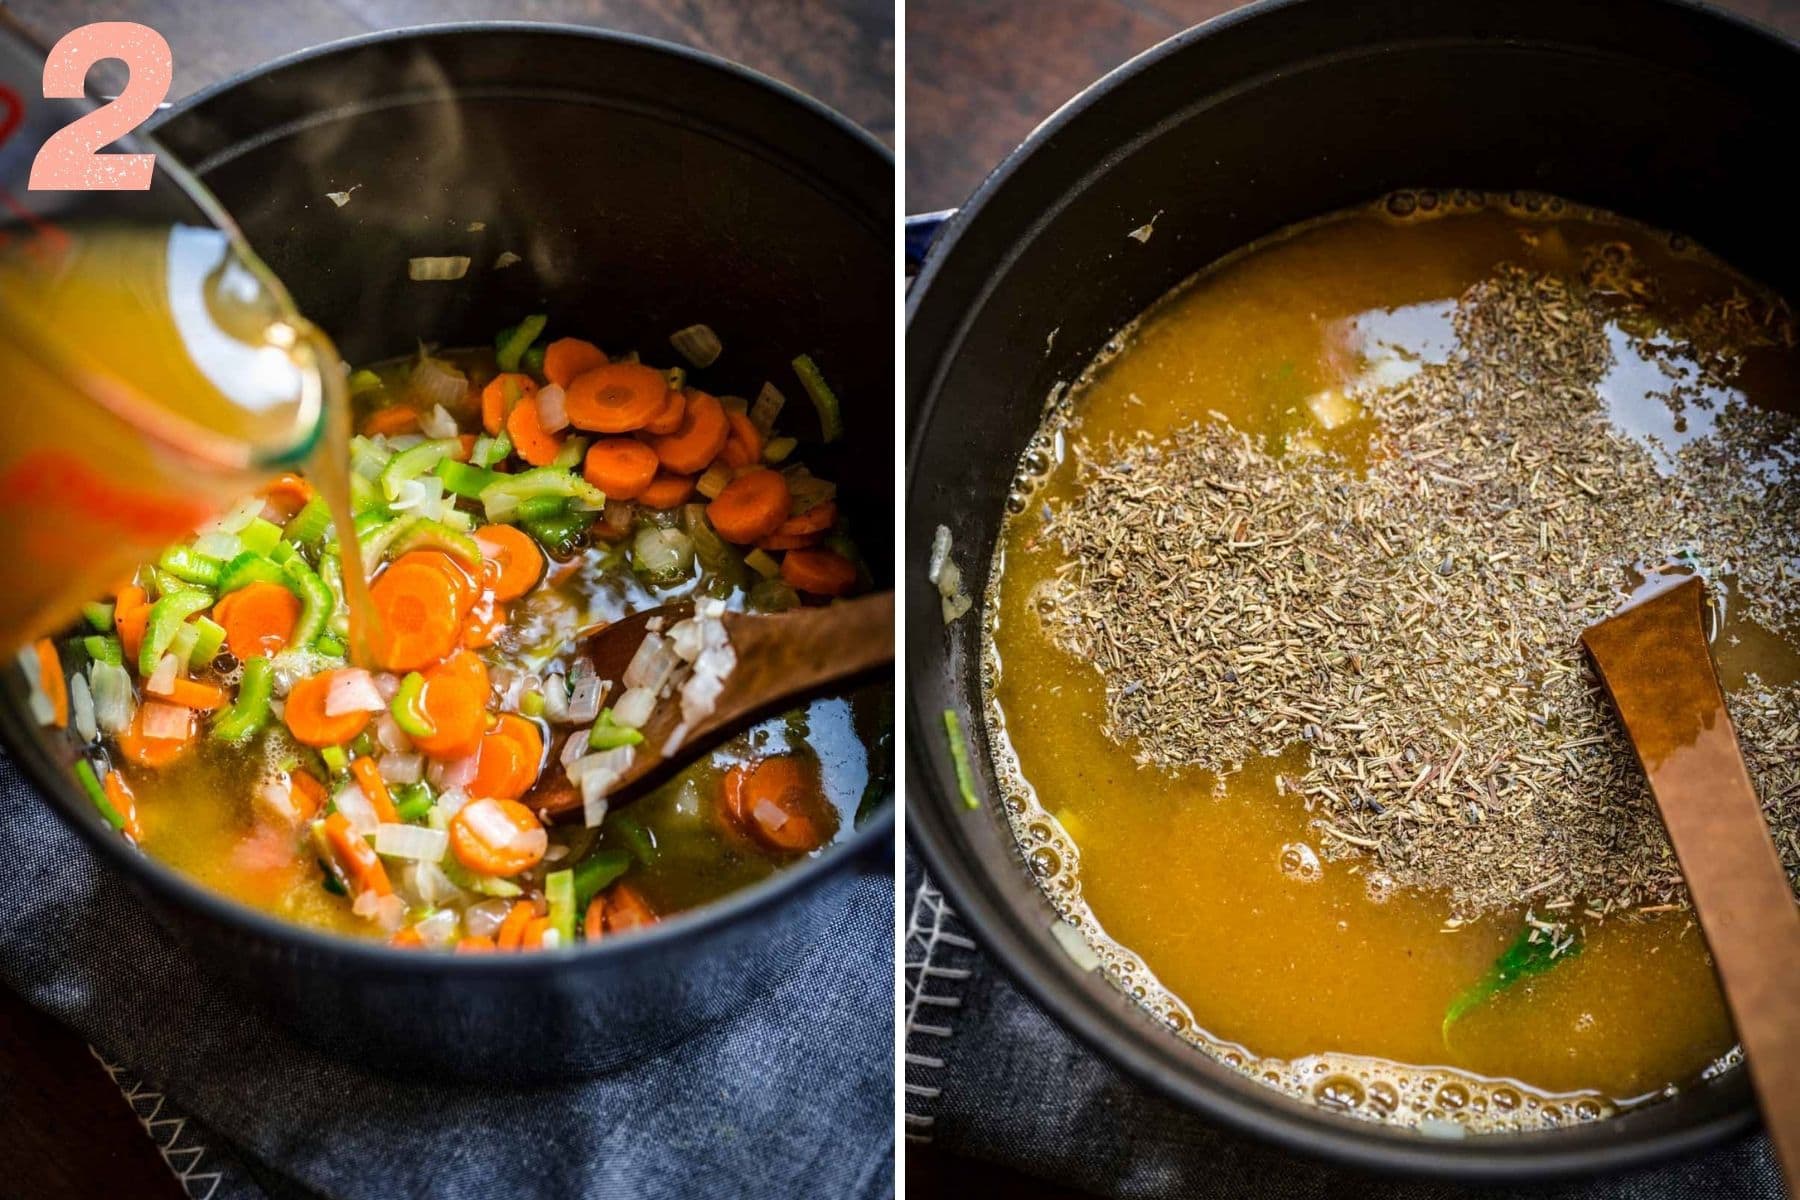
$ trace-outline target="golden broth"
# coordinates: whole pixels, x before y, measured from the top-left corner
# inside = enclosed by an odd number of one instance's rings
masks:
[[[1299,797],[1276,788],[1277,762],[1252,763],[1220,784],[1208,773],[1143,766],[1103,732],[1107,712],[1100,671],[1059,648],[1034,609],[1033,596],[1069,565],[1039,514],[1076,494],[1078,461],[1146,433],[1160,440],[1214,411],[1275,449],[1302,435],[1359,462],[1371,427],[1366,418],[1326,432],[1305,408],[1308,396],[1442,361],[1454,339],[1449,318],[1458,297],[1504,262],[1574,274],[1590,247],[1624,241],[1661,285],[1661,308],[1679,312],[1727,298],[1746,285],[1716,264],[1663,235],[1534,199],[1531,213],[1468,200],[1429,220],[1371,208],[1304,226],[1220,263],[1169,295],[1127,331],[1058,406],[1030,451],[990,576],[989,717],[1003,778],[1015,780],[1008,812],[1029,863],[1062,913],[1084,930],[1113,978],[1191,1039],[1285,1089],[1368,1115],[1414,1123],[1425,1117],[1468,1120],[1477,1128],[1531,1127],[1599,1116],[1621,1104],[1695,1079],[1733,1049],[1733,1035],[1698,928],[1686,910],[1585,922],[1583,953],[1505,991],[1444,1030],[1445,1012],[1519,932],[1526,908],[1459,924],[1440,894],[1384,888],[1366,859],[1319,861],[1320,837]],[[1689,432],[1649,390],[1669,381],[1618,338],[1613,369],[1600,386],[1616,426],[1676,444]],[[1730,622],[1716,646],[1728,686],[1754,668],[1768,681],[1794,678],[1792,641]],[[1797,365],[1791,351],[1753,350],[1736,383],[1754,402],[1788,407]],[[1703,432],[1705,410],[1688,415]]]

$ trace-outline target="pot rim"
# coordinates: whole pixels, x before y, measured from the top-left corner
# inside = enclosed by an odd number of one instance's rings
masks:
[[[1161,1028],[1130,1025],[1130,1000],[1114,988],[1120,1006],[1105,1008],[1074,993],[1061,966],[1062,951],[1020,929],[1006,904],[959,862],[949,833],[961,809],[945,784],[952,777],[930,732],[937,721],[920,710],[920,695],[907,686],[907,844],[918,847],[931,882],[941,890],[970,933],[1022,991],[1081,1044],[1140,1084],[1231,1129],[1311,1157],[1372,1171],[1485,1182],[1541,1181],[1643,1167],[1704,1150],[1757,1127],[1761,1118],[1746,1086],[1744,1104],[1678,1128],[1614,1141],[1559,1146],[1627,1117],[1539,1132],[1431,1140],[1398,1128],[1329,1113],[1260,1085],[1242,1094],[1193,1072],[1164,1045],[1211,1063],[1202,1050],[1175,1041]],[[1064,102],[1001,160],[970,195],[952,209],[906,294],[908,330],[935,280],[984,207],[1043,146],[1142,72],[1197,43],[1273,13],[1319,5],[1322,0],[1257,0],[1175,34],[1125,61]],[[1800,52],[1800,44],[1766,26],[1703,0],[1642,0],[1647,6],[1696,15],[1791,52]],[[922,444],[947,362],[930,362],[918,394],[929,399],[907,432],[905,496],[919,494]],[[949,337],[954,346],[967,317]],[[1024,875],[1015,862],[1002,869]]]
[[[573,965],[588,970],[657,953],[664,945],[737,927],[845,869],[889,870],[877,847],[893,842],[895,802],[891,801],[863,826],[816,857],[790,867],[706,905],[678,913],[635,935],[530,955],[423,955],[375,941],[324,932],[267,914],[210,889],[128,843],[83,802],[65,764],[56,763],[36,725],[27,719],[21,696],[0,698],[0,743],[45,803],[128,879],[139,882],[161,902],[203,914],[238,936],[277,943],[282,950],[378,973],[417,975],[421,970],[441,971],[452,980],[500,980],[554,973]],[[504,20],[434,23],[377,31],[324,43],[254,66],[190,95],[155,117],[141,132],[152,141],[164,125],[240,86],[289,67],[375,45],[441,36],[464,37],[503,33],[590,40],[676,57],[769,91],[807,115],[848,135],[892,169],[893,153],[873,135],[813,97],[757,71],[703,51],[641,35],[568,24]]]

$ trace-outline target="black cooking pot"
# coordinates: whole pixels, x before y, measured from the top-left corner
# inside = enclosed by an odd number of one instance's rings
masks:
[[[1015,466],[1054,385],[1072,380],[1112,334],[1176,284],[1225,253],[1290,224],[1409,187],[1547,191],[1685,233],[1784,294],[1800,295],[1800,242],[1792,237],[1786,156],[1800,113],[1800,52],[1766,32],[1707,8],[1664,0],[1521,0],[1498,5],[1487,0],[1295,0],[1258,4],[1189,31],[1131,61],[1066,106],[1005,161],[946,227],[911,290],[907,334],[907,542],[904,555],[910,834],[935,880],[987,949],[1050,1014],[1130,1075],[1223,1122],[1296,1148],[1375,1168],[1509,1179],[1621,1168],[1696,1149],[1750,1128],[1756,1118],[1744,1072],[1735,1070],[1674,1098],[1603,1122],[1553,1132],[1444,1140],[1336,1116],[1258,1085],[1182,1042],[1099,976],[1078,967],[1048,934],[1055,914],[1029,878],[1000,809],[978,698],[980,609],[946,629],[925,570],[935,527],[947,525],[973,593],[980,595]],[[941,718],[954,709],[968,734],[981,808],[962,805]],[[1126,235],[1155,218],[1147,245]]]
[[[389,33],[306,52],[200,94],[165,116],[153,133],[225,203],[256,248],[353,363],[409,353],[419,341],[474,345],[527,312],[548,312],[553,330],[596,330],[607,344],[666,348],[669,332],[704,320],[728,347],[713,380],[721,391],[753,394],[764,379],[790,379],[792,356],[811,352],[844,401],[845,438],[831,447],[807,446],[808,463],[839,484],[838,499],[878,576],[892,560],[892,157],[880,144],[816,102],[741,68],[673,45],[580,29],[522,24],[481,24]],[[745,1003],[782,976],[841,917],[855,869],[886,870],[891,862],[892,805],[824,854],[706,908],[671,918],[645,933],[560,953],[480,957],[424,956],[306,930],[241,907],[134,850],[102,823],[69,773],[69,749],[28,720],[17,671],[8,669],[0,737],[43,794],[148,900],[202,960],[268,1004],[296,1033],[357,1061],[474,1079],[542,1079],[598,1071],[660,1049]],[[409,257],[463,254],[474,263],[458,283],[410,283]],[[786,417],[806,433],[803,402]],[[494,269],[503,251],[523,261]]]

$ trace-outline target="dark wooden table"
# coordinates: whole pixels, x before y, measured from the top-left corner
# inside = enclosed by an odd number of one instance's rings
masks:
[[[906,0],[906,83],[905,212],[928,212],[957,207],[1006,154],[1061,104],[1120,63],[1185,28],[1240,6],[1241,0]],[[1018,1176],[995,1165],[964,1159],[915,1143],[907,1150],[908,1196],[921,1198],[955,1194],[978,1194],[998,1199],[1062,1200],[1079,1194]],[[1800,39],[1800,0],[1719,0],[1720,4]]]
[[[171,101],[272,58],[312,45],[374,30],[436,22],[503,18],[576,23],[629,31],[696,47],[735,60],[807,92],[892,144],[894,127],[894,6],[889,0],[568,0],[175,0],[2,0],[9,13],[47,44],[84,22],[101,19],[138,21],[157,29],[171,44],[176,71]],[[0,1196],[13,1200],[114,1197],[136,1200],[180,1200],[181,1191],[123,1100],[80,1039],[0,987]],[[93,82],[102,89],[117,84],[97,72]]]

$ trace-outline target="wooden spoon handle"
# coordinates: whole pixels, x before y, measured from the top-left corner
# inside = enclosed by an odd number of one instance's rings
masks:
[[[1792,1196],[1800,1197],[1800,915],[1732,728],[1705,638],[1700,603],[1703,587],[1695,579],[1644,603],[1646,613],[1626,631],[1611,631],[1626,615],[1590,629],[1583,638],[1633,740],[1680,863],[1744,1050],[1763,1115]]]
[[[733,723],[746,707],[764,707],[780,697],[804,695],[832,683],[857,676],[893,661],[894,593],[882,592],[822,607],[796,609],[774,616],[727,615],[724,622],[739,664],[726,683],[712,717],[702,724],[705,729]]]

